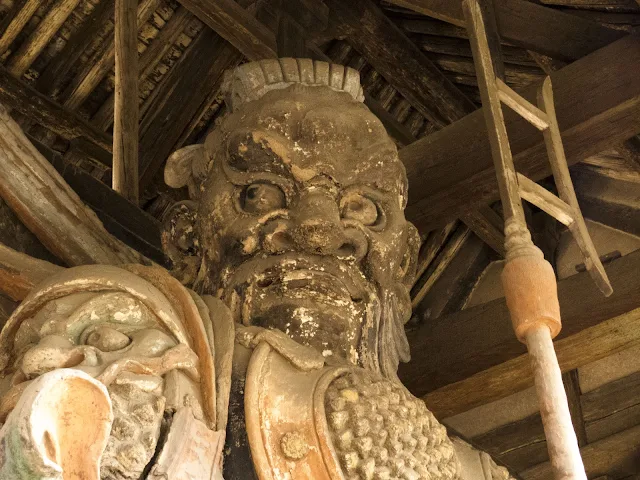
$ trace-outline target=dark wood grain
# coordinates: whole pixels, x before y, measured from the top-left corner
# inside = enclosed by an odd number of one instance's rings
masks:
[[[589,55],[552,74],[556,111],[562,134],[567,161],[571,164],[618,144],[640,131],[640,85],[634,72],[640,71],[640,38],[629,36]],[[406,215],[424,231],[460,215],[470,204],[489,203],[498,197],[496,178],[482,111],[478,110],[459,121],[402,149],[399,154],[406,167],[410,185],[410,196]],[[546,152],[541,134],[513,112],[505,109],[504,114],[517,170],[536,181],[551,174]],[[537,85],[522,92],[526,99],[535,100]],[[420,186],[412,189],[411,184]]]

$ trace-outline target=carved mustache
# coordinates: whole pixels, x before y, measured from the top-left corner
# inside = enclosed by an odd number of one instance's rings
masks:
[[[174,369],[181,369],[194,381],[199,382],[200,378],[197,368],[198,364],[198,358],[194,351],[186,345],[180,344],[167,350],[160,357],[149,357],[135,356],[119,359],[110,364],[95,378],[106,386],[110,385],[120,374],[126,372],[138,374],[161,376]],[[44,346],[38,353],[51,354],[50,361],[43,365],[42,361],[38,359],[38,375],[55,369],[72,367],[84,370],[80,364],[87,358],[96,356],[96,348],[82,345],[65,351]],[[24,372],[20,371],[14,378],[14,382],[18,381],[22,382],[14,384],[0,402],[0,422],[4,422],[7,416],[14,408],[23,392],[33,380],[25,380]],[[27,364],[31,362],[28,356],[29,351],[25,357]],[[44,349],[54,351],[44,353]],[[28,371],[36,372],[27,366]]]

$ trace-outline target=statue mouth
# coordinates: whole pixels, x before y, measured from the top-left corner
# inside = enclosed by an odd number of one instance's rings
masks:
[[[305,298],[339,306],[351,303],[360,303],[370,295],[369,283],[362,273],[355,267],[347,264],[333,257],[289,253],[287,254],[264,257],[256,257],[243,263],[229,276],[223,291],[227,298],[234,293],[242,295],[273,295]]]

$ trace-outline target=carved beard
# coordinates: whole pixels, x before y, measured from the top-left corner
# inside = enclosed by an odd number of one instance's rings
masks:
[[[336,354],[351,363],[381,374],[392,380],[397,380],[397,369],[400,361],[405,362],[410,359],[408,342],[405,333],[404,326],[410,315],[410,311],[401,307],[403,293],[403,288],[400,284],[394,285],[384,285],[374,281],[367,281],[366,296],[356,305],[345,299],[341,311],[342,315],[348,312],[350,322],[357,325],[359,338],[355,349],[338,348],[337,339],[332,342],[328,341],[326,345],[313,342],[314,330],[327,330],[326,323],[345,321],[327,312],[326,304],[322,304],[327,293],[300,288],[297,297],[284,299],[265,310],[256,307],[256,298],[260,297],[264,278],[259,276],[240,285],[224,286],[228,281],[222,274],[220,290],[223,301],[230,307],[237,323],[260,326],[279,329],[297,341],[316,348],[323,353]],[[294,319],[306,310],[308,319]],[[200,278],[212,279],[210,274],[200,272]],[[312,310],[322,313],[314,316]],[[292,319],[298,321],[297,325],[293,324]]]
[[[164,396],[154,392],[147,392],[137,386],[130,383],[120,384],[114,383],[108,389],[113,408],[114,419],[108,443],[102,458],[100,475],[102,480],[136,480],[140,479],[156,452],[164,410],[165,402]]]

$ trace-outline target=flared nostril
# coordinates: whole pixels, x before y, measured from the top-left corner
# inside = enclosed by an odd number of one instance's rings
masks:
[[[345,240],[336,252],[336,255],[343,260],[360,261],[365,257],[368,251],[368,242],[366,236],[358,230],[354,229],[348,229],[344,231],[344,236]]]

